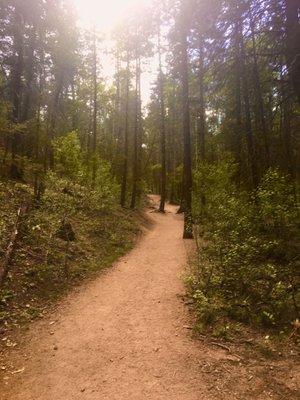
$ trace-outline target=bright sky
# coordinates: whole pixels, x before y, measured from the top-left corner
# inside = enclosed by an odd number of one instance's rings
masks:
[[[121,22],[123,17],[132,12],[137,8],[142,7],[152,2],[149,0],[72,0],[77,10],[80,23],[84,26],[89,27],[95,25],[98,30],[103,32],[109,34],[116,25]],[[144,104],[149,100],[151,85],[157,72],[153,62],[150,62],[143,72],[141,85],[142,93],[142,97]],[[102,55],[102,59],[103,75],[109,77],[114,69],[115,67],[114,62],[110,57]]]
[[[122,16],[126,15],[131,10],[139,6],[144,5],[150,2],[150,0],[72,0],[78,10],[78,14],[81,20],[85,24],[91,24],[95,23],[99,30],[108,31],[112,29],[121,19],[122,21]]]

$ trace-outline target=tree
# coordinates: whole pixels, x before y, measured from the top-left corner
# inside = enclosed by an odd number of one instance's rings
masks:
[[[161,212],[165,212],[166,192],[166,158],[166,139],[165,116],[165,112],[164,89],[164,77],[162,69],[161,41],[160,22],[159,20],[158,33],[158,39],[157,37],[158,42],[157,47],[158,47],[159,67],[158,80],[160,111],[160,129],[161,151],[161,188],[160,193],[161,197],[160,201],[159,210]]]
[[[178,30],[179,70],[182,91],[181,95],[182,107],[182,115],[184,154],[183,159],[183,189],[184,211],[184,227],[183,238],[188,239],[193,238],[192,215],[192,173],[191,150],[190,123],[190,111],[189,92],[188,69],[188,46],[187,42],[188,30],[188,20],[189,16],[188,13],[189,9],[188,8],[189,2],[186,0],[182,0],[178,20],[178,24],[177,28]]]

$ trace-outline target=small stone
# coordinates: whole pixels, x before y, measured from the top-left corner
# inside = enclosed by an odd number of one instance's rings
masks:
[[[85,392],[86,388],[82,388],[81,391],[82,393]]]

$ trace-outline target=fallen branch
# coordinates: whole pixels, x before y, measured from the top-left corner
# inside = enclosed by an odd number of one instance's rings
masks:
[[[230,348],[220,343],[216,342],[211,342],[211,344],[221,348],[228,351],[229,352],[231,351]]]
[[[2,285],[9,271],[12,261],[14,253],[15,248],[20,234],[20,225],[22,221],[22,220],[26,214],[28,209],[28,205],[24,204],[18,209],[18,210],[16,219],[10,239],[8,246],[4,255],[4,261],[2,265],[1,267],[0,265],[0,286]]]

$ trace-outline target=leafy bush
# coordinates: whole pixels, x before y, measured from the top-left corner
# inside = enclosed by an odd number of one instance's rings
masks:
[[[299,243],[297,239],[298,228],[297,219],[298,213],[292,187],[287,178],[278,171],[270,169],[262,179],[257,191],[251,195],[242,191],[238,191],[232,179],[235,169],[231,162],[224,162],[217,165],[204,165],[195,172],[196,194],[194,201],[197,240],[199,246],[198,265],[195,273],[197,277],[190,286],[193,293],[202,292],[210,304],[218,304],[214,311],[220,317],[225,315],[240,321],[266,325],[272,327],[287,326],[296,316],[299,299],[299,277],[296,272],[299,265]],[[204,188],[206,199],[205,207],[200,205],[199,194]],[[207,318],[207,305],[201,307],[205,315],[199,314],[201,320]]]
[[[55,159],[56,171],[62,176],[69,178],[78,179],[83,173],[83,164],[82,153],[79,140],[77,136],[76,132],[72,132],[67,135],[58,138],[53,141],[54,159]]]

